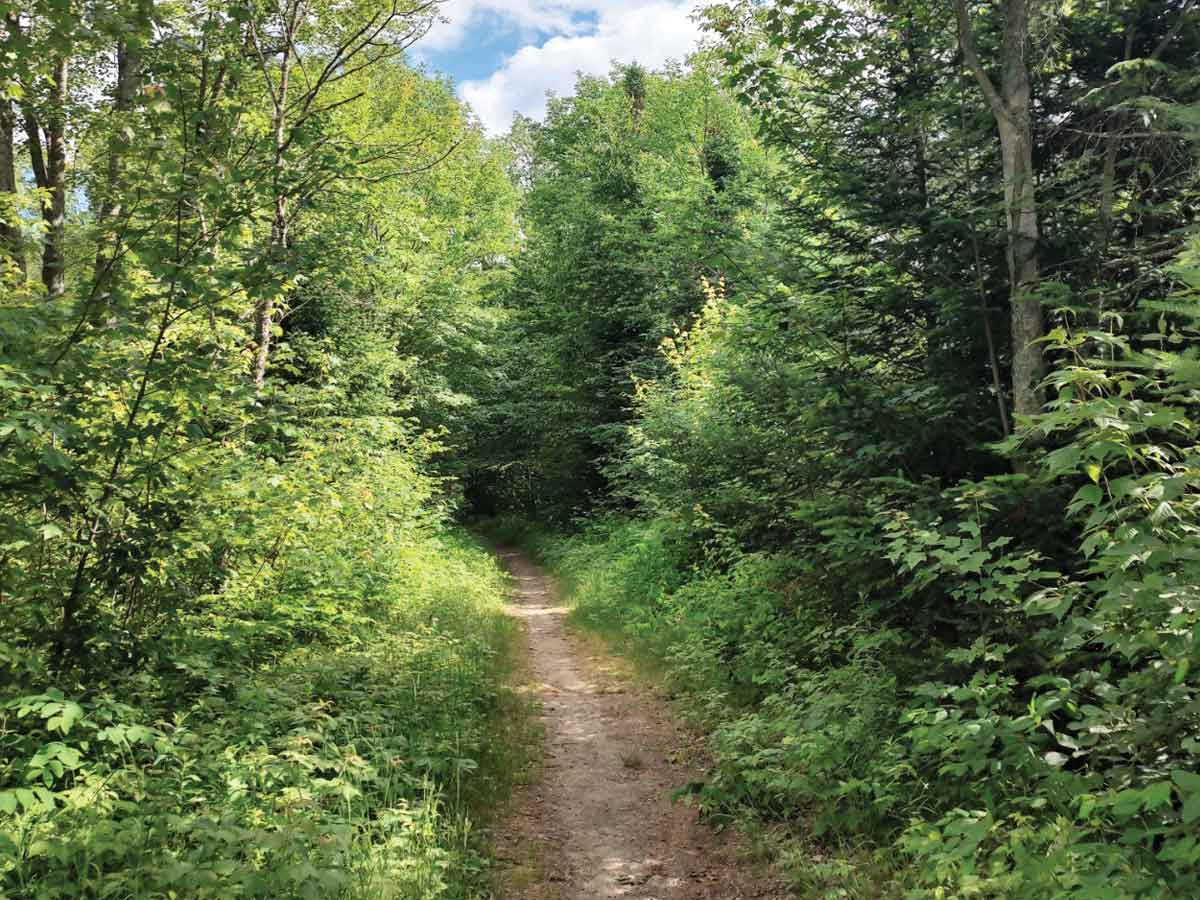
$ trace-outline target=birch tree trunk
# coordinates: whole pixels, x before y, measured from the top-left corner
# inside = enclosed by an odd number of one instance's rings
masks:
[[[273,165],[272,172],[273,211],[268,253],[272,258],[281,258],[286,254],[288,239],[287,194],[284,179],[291,76],[294,59],[296,30],[305,13],[304,0],[296,0],[281,10],[282,15],[277,86],[271,84],[271,78],[258,34],[252,30],[251,37],[263,63],[262,70],[270,90],[272,114]],[[261,387],[265,382],[271,347],[275,299],[273,294],[267,293],[256,304],[254,315],[254,331],[256,343],[252,375],[255,386]]]
[[[274,96],[273,129],[274,152],[273,165],[273,214],[269,246],[269,252],[272,256],[281,257],[286,253],[288,237],[287,198],[283,182],[285,159],[285,124],[289,91],[292,36],[289,32],[282,55],[278,91]],[[271,345],[274,308],[274,296],[268,293],[257,303],[255,311],[255,333],[257,343],[252,377],[256,386],[261,387],[265,380]]]

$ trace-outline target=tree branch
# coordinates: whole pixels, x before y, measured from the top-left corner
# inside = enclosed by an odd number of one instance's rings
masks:
[[[1173,41],[1178,35],[1187,19],[1195,0],[1187,0],[1176,21],[1173,27],[1162,39],[1156,47],[1149,58],[1155,61],[1159,59]]]
[[[959,46],[962,52],[964,61],[978,82],[985,97],[994,114],[998,117],[1008,118],[1007,107],[992,81],[984,69],[978,55],[966,0],[955,0],[955,8],[957,17]]]

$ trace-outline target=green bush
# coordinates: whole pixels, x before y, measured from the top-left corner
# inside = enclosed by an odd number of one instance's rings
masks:
[[[180,603],[177,619],[160,623],[150,644],[157,647],[154,663],[64,683],[47,675],[35,652],[8,643],[0,649],[0,892],[15,897],[318,897],[459,898],[487,896],[483,843],[471,826],[476,813],[494,805],[510,776],[495,737],[512,628],[500,611],[503,578],[485,551],[420,512],[430,490],[400,454],[353,453],[359,466],[330,484],[313,478],[291,493],[284,539],[272,564],[228,572],[225,590]]]
[[[1200,892],[1200,603],[1196,521],[1199,372],[1191,352],[1161,349],[1195,342],[1194,313],[1167,303],[1157,333],[1139,338],[1063,327],[1050,336],[1063,362],[1049,379],[1056,396],[1011,453],[1039,452],[1030,471],[956,483],[849,476],[809,488],[804,498],[782,495],[774,518],[794,523],[784,547],[724,519],[739,508],[712,502],[708,479],[716,472],[741,485],[738,464],[719,453],[725,436],[673,406],[725,403],[728,346],[714,370],[711,339],[676,360],[679,376],[646,400],[640,434],[675,433],[675,441],[656,440],[628,464],[649,473],[679,467],[649,518],[602,518],[543,552],[562,571],[580,622],[601,627],[656,658],[711,736],[712,772],[696,793],[704,810],[721,817],[746,815],[779,822],[849,852],[834,890],[864,890],[854,868],[865,847],[891,870],[890,887],[916,897],[1191,897]],[[716,447],[693,460],[705,440]]]
[[[1006,541],[983,538],[977,520],[923,527],[881,506],[875,527],[894,564],[894,585],[910,604],[937,591],[977,616],[963,633],[924,638],[885,604],[843,610],[813,590],[812,565],[783,555],[748,554],[682,570],[671,520],[601,520],[581,534],[541,545],[562,573],[578,620],[601,629],[664,666],[667,682],[710,735],[711,770],[695,799],[715,821],[753,815],[788,825],[849,853],[837,875],[816,881],[866,891],[860,848],[874,848],[890,870],[893,887],[919,897],[1186,897],[1195,891],[1196,821],[1200,814],[1188,669],[1182,663],[1138,668],[1084,664],[1095,652],[1073,635],[1079,627],[1043,614],[1063,579],[1040,568],[1036,553],[1008,551]],[[797,879],[812,883],[811,856],[796,854]],[[1172,751],[1165,728],[1181,742]]]

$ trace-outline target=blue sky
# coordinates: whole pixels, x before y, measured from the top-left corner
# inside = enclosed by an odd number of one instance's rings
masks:
[[[460,96],[471,104],[490,134],[506,132],[515,112],[540,118],[544,111],[546,91],[569,94],[578,71],[593,74],[607,73],[613,61],[628,62],[635,60],[654,68],[669,59],[682,60],[694,47],[700,31],[690,19],[694,0],[456,0],[448,0],[443,5],[444,23],[440,23],[415,49],[417,59],[455,79]]]

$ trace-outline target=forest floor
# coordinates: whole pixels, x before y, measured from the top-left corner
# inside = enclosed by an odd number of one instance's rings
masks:
[[[524,623],[527,654],[524,688],[537,696],[545,733],[545,756],[540,776],[518,793],[512,809],[495,836],[502,888],[507,900],[599,900],[604,897],[644,900],[781,900],[789,895],[758,867],[746,862],[731,829],[719,835],[700,822],[694,808],[671,801],[671,792],[697,779],[698,742],[676,723],[665,703],[632,678],[628,666],[608,652],[598,641],[569,631],[554,581],[517,550],[499,546],[496,551],[517,584],[510,612]]]

